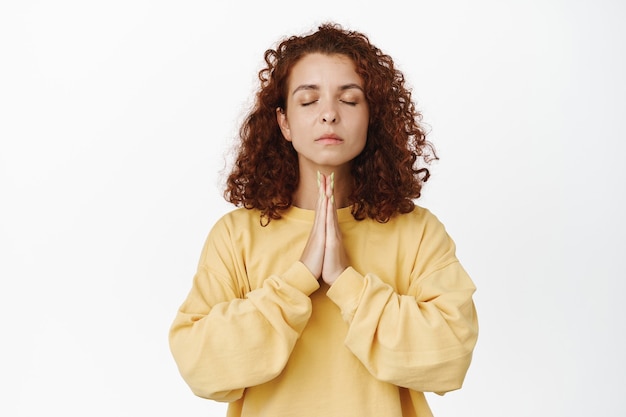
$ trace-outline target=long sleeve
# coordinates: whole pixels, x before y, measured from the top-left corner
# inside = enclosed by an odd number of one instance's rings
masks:
[[[221,222],[212,231],[205,245],[191,291],[179,310],[171,327],[169,337],[170,347],[181,374],[194,393],[199,396],[221,401],[233,401],[241,397],[245,388],[266,382],[277,376],[283,369],[297,340],[305,327],[311,315],[311,303],[309,295],[320,286],[303,264],[295,262],[280,275],[272,275],[263,279],[261,286],[250,291],[245,272],[246,266],[232,241],[234,236]]]
[[[442,393],[460,388],[469,367],[478,332],[477,318],[472,298],[475,288],[471,280],[456,258],[454,244],[438,221],[432,216],[421,238],[406,293],[400,293],[372,272],[362,276],[354,268],[347,268],[326,294],[341,309],[342,317],[350,325],[344,343],[376,379],[417,391]]]

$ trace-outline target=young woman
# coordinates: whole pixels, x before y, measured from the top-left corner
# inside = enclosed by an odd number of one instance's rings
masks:
[[[226,199],[240,207],[218,220],[208,236],[189,295],[181,307],[170,330],[170,346],[182,376],[197,396],[229,402],[228,416],[432,416],[423,392],[442,393],[460,388],[470,363],[478,329],[472,296],[476,288],[456,258],[454,244],[435,215],[414,204],[428,175],[427,164],[435,155],[427,140],[402,74],[394,66],[393,60],[371,44],[366,36],[328,23],[310,35],[290,37],[264,54],[267,67],[259,73],[260,85],[255,106],[241,127],[239,154],[227,182]]]

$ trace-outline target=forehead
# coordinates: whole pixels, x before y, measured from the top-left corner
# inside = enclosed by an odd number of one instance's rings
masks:
[[[336,54],[331,55],[319,53],[313,53],[305,55],[291,69],[288,81],[288,89],[292,91],[302,84],[307,84],[323,86],[343,85],[349,83],[357,84],[361,86],[363,85],[361,78],[356,72],[356,67],[352,59],[346,55]]]

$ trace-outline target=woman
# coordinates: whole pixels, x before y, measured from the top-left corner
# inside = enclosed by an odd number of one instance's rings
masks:
[[[228,416],[431,416],[423,392],[442,393],[460,388],[468,368],[477,336],[477,322],[472,297],[475,287],[455,256],[455,246],[442,225],[430,212],[413,204],[429,174],[424,166],[436,156],[426,138],[402,74],[396,70],[392,59],[370,43],[366,36],[328,23],[310,35],[290,37],[264,54],[267,67],[258,74],[261,82],[254,107],[240,129],[241,142],[237,159],[227,182],[226,199],[240,207],[219,220],[208,236],[189,295],[178,312],[170,332],[170,347],[183,377],[197,396],[229,402]]]

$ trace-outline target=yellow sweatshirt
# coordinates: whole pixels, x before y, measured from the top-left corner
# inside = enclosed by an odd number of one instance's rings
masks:
[[[455,256],[455,246],[438,219],[426,209],[418,207],[410,213],[397,216],[382,224],[370,219],[355,221],[348,208],[337,210],[344,243],[351,264],[330,287],[315,278],[299,260],[312,227],[315,212],[292,207],[279,219],[262,228],[257,210],[237,209],[221,218],[212,229],[205,244],[191,290],[176,316],[169,334],[170,347],[182,376],[197,396],[230,403],[227,415],[260,417],[433,416],[422,392],[442,393],[460,388],[470,363],[479,331],[472,296],[476,288]]]

